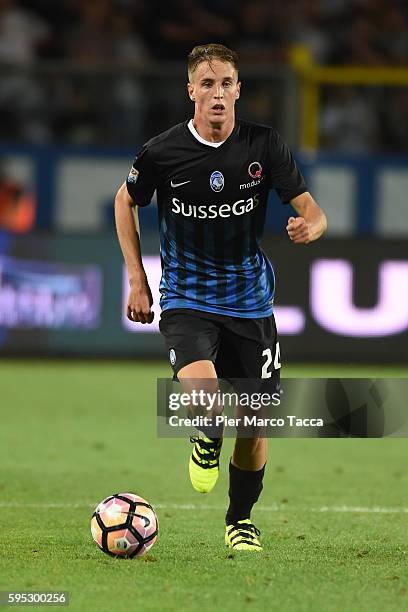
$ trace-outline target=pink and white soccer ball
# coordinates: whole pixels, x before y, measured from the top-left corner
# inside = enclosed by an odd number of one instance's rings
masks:
[[[98,504],[93,514],[91,522],[91,532],[94,540],[100,549],[111,556],[120,557],[139,557],[145,554],[157,540],[158,532],[158,522],[156,514],[152,506],[144,498],[132,493],[117,493],[108,497]]]

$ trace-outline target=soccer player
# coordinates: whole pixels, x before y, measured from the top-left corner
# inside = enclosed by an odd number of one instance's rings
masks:
[[[238,77],[238,59],[235,52],[218,43],[194,47],[188,58],[188,95],[194,103],[194,117],[151,139],[139,151],[125,183],[119,189],[115,201],[117,232],[127,267],[130,286],[126,316],[132,321],[147,324],[153,321],[151,292],[141,258],[139,220],[134,221],[133,209],[149,204],[156,189],[157,195],[162,265],[160,329],[166,342],[173,371],[182,384],[188,385],[191,380],[202,379],[205,389],[217,389],[217,378],[269,379],[274,388],[279,388],[280,358],[273,308],[275,281],[271,263],[260,248],[269,190],[275,188],[283,203],[290,202],[299,216],[290,216],[286,229],[291,241],[296,244],[306,244],[319,238],[327,228],[325,215],[310,194],[290,151],[274,128],[236,119],[235,104],[240,95],[241,84]],[[259,539],[260,533],[251,520],[251,511],[261,492],[267,455],[267,440],[256,436],[252,438],[237,438],[229,466],[229,505],[226,515],[225,544],[236,550],[262,550]],[[208,437],[191,438],[194,445],[189,464],[190,479],[197,492],[208,493],[218,478],[222,437]]]

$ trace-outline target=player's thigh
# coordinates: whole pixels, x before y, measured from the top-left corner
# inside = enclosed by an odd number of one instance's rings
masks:
[[[198,360],[200,361],[195,361],[186,365],[179,370],[177,374],[179,380],[186,379],[208,379],[217,378],[217,375],[213,361],[205,360]]]
[[[211,319],[197,311],[182,309],[163,311],[159,324],[160,330],[165,339],[171,365],[176,377],[181,373],[183,377],[191,375],[200,378],[205,378],[207,374],[214,377],[214,367],[219,345],[219,329]]]
[[[209,394],[217,394],[218,388],[218,380],[216,371],[213,362],[208,360],[199,360],[191,363],[178,370],[177,377],[180,382],[184,392],[190,394],[195,391],[198,392],[205,392],[205,397],[209,398]],[[200,402],[200,408],[205,404],[201,403]]]

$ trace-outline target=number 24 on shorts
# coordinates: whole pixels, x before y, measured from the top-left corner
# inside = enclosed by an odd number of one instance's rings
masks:
[[[264,363],[262,367],[262,371],[261,378],[264,379],[272,377],[272,371],[281,368],[280,355],[280,347],[278,341],[275,346],[275,354],[273,359],[271,348],[266,349],[262,352],[262,356],[266,357],[266,361]],[[272,363],[273,361],[273,370],[271,371],[268,369]]]

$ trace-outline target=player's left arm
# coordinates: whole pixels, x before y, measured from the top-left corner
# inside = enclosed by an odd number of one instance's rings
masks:
[[[327,222],[326,215],[308,191],[297,196],[289,201],[298,214],[298,217],[290,217],[286,228],[291,241],[297,244],[306,244],[318,239],[324,233],[327,228]]]

